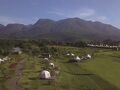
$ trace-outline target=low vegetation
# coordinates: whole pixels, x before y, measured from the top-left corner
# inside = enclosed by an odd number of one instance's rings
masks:
[[[14,43],[8,47],[7,52],[9,53],[5,54],[2,51],[1,54],[3,56],[8,55],[11,59],[11,61],[8,61],[0,64],[0,90],[9,90],[6,85],[7,80],[15,76],[15,68],[19,62],[19,61],[23,59],[25,60],[25,64],[23,70],[22,76],[18,83],[19,86],[26,90],[120,90],[120,70],[119,72],[120,64],[120,51],[116,51],[111,49],[91,48],[85,47],[84,48],[78,47],[73,47],[65,45],[64,46],[39,44],[36,42],[29,42],[25,43]],[[59,73],[56,78],[57,79],[51,80],[43,80],[39,79],[39,75],[43,68],[47,67],[47,64],[43,63],[42,60],[44,60],[38,56],[42,53],[50,53],[52,56],[50,62],[54,63],[59,69]],[[92,55],[92,59],[84,60],[83,60],[78,63],[70,63],[68,62],[70,58],[66,56],[67,51],[68,52],[72,52],[76,55],[81,56],[88,53]],[[17,46],[21,47],[23,53],[19,55],[13,54],[9,52],[10,48],[14,47]]]

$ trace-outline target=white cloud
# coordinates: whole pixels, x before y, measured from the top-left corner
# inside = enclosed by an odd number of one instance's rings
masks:
[[[109,22],[109,19],[105,16],[99,16],[95,18],[97,19],[96,20],[103,22]]]
[[[110,24],[110,22],[109,18],[105,16],[101,16],[95,15],[94,17],[90,17],[85,20],[97,21],[102,22],[108,24]]]
[[[83,8],[81,9],[68,12],[66,11],[61,11],[57,9],[54,10],[56,11],[52,11],[48,13],[50,14],[57,15],[62,17],[69,18],[75,17],[84,18],[92,16],[96,14],[96,11],[93,9]]]
[[[0,24],[2,24],[6,25],[10,23],[19,23],[28,24],[28,21],[24,19],[18,18],[9,17],[5,16],[0,16]]]
[[[95,15],[96,11],[92,9],[83,9],[78,11],[74,14],[73,15],[73,16],[83,18]]]
[[[72,10],[68,12],[69,11],[62,11],[58,9],[53,9],[55,10],[48,13],[51,14],[58,16],[61,16],[63,18],[72,18],[76,17],[87,20],[95,21],[99,21],[104,23],[108,23],[109,25],[110,21],[109,18],[103,15],[98,15],[97,11],[95,9],[87,8],[80,8],[82,9]]]

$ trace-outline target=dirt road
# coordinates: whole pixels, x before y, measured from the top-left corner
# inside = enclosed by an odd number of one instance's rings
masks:
[[[25,60],[21,60],[17,65],[15,71],[15,76],[10,79],[9,78],[7,82],[8,88],[10,90],[25,90],[21,87],[20,87],[18,83],[19,81],[22,77],[22,70],[24,66],[25,62]]]

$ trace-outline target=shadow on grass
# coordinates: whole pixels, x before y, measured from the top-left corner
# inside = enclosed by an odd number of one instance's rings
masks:
[[[100,86],[102,89],[103,90],[120,90],[119,88],[107,81],[100,77],[101,76],[93,75],[95,76],[90,76],[90,78],[92,78],[96,84]]]
[[[63,71],[72,75],[76,75],[87,76],[94,75],[96,74],[90,73],[73,73],[65,71]]]
[[[31,77],[28,79],[33,80],[38,80],[38,77]]]

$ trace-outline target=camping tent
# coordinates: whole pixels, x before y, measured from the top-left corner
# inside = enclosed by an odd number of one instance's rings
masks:
[[[4,62],[4,60],[0,58],[0,63],[3,62]]]
[[[54,67],[54,63],[49,63],[50,66]]]
[[[43,70],[40,74],[40,79],[50,79],[51,77],[50,72],[46,70]]]
[[[2,59],[5,61],[9,60],[11,59],[7,56]]]
[[[77,56],[71,59],[70,58],[70,62],[77,62],[81,60],[79,56]]]
[[[71,53],[71,56],[75,56],[75,54]]]
[[[81,60],[79,56],[76,56],[75,59],[76,61],[80,61]]]
[[[65,55],[70,56],[70,54],[68,53]]]
[[[40,58],[51,58],[53,56],[48,53],[42,53],[40,56]]]
[[[87,58],[90,59],[91,59],[91,55],[89,54],[87,54]]]
[[[45,61],[49,61],[49,59],[47,58],[42,59]]]

